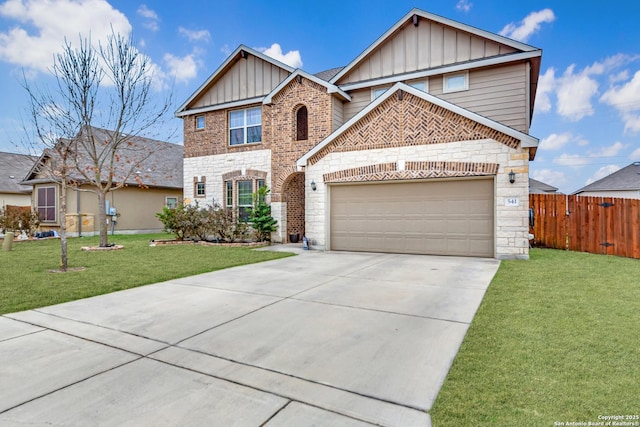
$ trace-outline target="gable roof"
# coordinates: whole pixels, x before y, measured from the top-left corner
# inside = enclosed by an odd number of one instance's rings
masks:
[[[0,152],[0,193],[21,194],[28,194],[32,192],[32,187],[21,184],[22,181],[29,172],[39,157],[14,153]]]
[[[393,36],[395,32],[408,22],[413,20],[422,18],[493,41],[513,48],[520,52],[529,53],[525,56],[541,56],[541,50],[538,48],[483,30],[437,15],[415,8],[410,11],[394,25],[390,28],[372,44],[333,77],[330,81],[332,84],[338,82],[342,77],[346,75],[386,41]]]
[[[529,194],[540,194],[557,193],[558,188],[539,181],[529,177]]]
[[[187,113],[189,105],[216,82],[238,59],[243,58],[248,53],[259,58],[264,61],[272,64],[290,73],[292,73],[295,69],[260,52],[244,45],[241,45],[236,48],[218,68],[210,76],[199,88],[195,90],[191,96],[179,107],[175,113],[175,117],[181,117],[192,112]],[[261,96],[258,100],[259,101],[263,100]]]
[[[121,145],[117,152],[118,157],[117,164],[121,166],[122,171],[126,172],[135,166],[133,173],[125,179],[125,184],[131,186],[137,186],[141,185],[158,188],[183,188],[183,153],[184,149],[182,145],[175,144],[138,136],[130,136],[126,144]],[[23,183],[30,185],[39,183],[52,182],[51,178],[38,176],[46,163],[57,156],[54,150],[48,149],[42,155],[29,172]],[[114,131],[93,127],[91,129],[94,136],[99,140],[109,141]],[[78,153],[78,163],[80,168],[88,167],[92,165],[86,153]],[[85,180],[79,172],[71,173],[71,178],[81,183]]]
[[[332,133],[309,151],[297,161],[297,167],[304,167],[309,159],[348,130],[390,97],[399,91],[404,91],[450,111],[502,133],[512,137],[520,141],[522,147],[534,148],[538,146],[539,140],[536,138],[490,119],[453,104],[401,82],[397,83]]]
[[[640,190],[640,162],[635,162],[603,178],[585,186],[573,193],[574,194],[591,191],[615,191],[636,190]]]
[[[293,73],[279,84],[263,99],[263,104],[269,104],[272,102],[272,98],[298,76],[303,77],[325,87],[330,94],[334,93],[340,96],[344,101],[351,101],[350,95],[343,91],[338,87],[314,75],[308,73],[300,69],[296,69]]]

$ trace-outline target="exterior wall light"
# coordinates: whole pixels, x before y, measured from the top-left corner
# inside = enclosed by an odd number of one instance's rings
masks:
[[[316,191],[317,187],[315,181],[312,180],[310,184],[311,189],[314,191]]]
[[[512,170],[511,170],[508,175],[509,177],[509,181],[512,185],[515,181],[515,175],[516,175],[514,171]]]

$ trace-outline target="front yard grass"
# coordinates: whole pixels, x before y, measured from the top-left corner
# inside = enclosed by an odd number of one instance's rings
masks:
[[[265,251],[256,251],[246,247],[226,247],[187,245],[149,247],[150,240],[172,238],[165,234],[152,235],[120,235],[110,236],[110,242],[125,245],[124,249],[115,251],[89,252],[80,251],[82,246],[94,246],[98,244],[98,237],[72,238],[68,240],[69,267],[87,267],[82,271],[59,273],[47,272],[59,268],[60,244],[58,239],[14,243],[11,251],[0,251],[0,314],[32,309],[149,284],[230,267],[270,260],[292,255],[288,253]]]
[[[555,250],[533,249],[530,261],[504,261],[489,288],[431,412],[433,426],[532,426],[583,425],[603,421],[597,416],[618,415],[640,415],[640,260]]]

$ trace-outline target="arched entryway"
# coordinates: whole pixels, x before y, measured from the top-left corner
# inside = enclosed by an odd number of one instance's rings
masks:
[[[304,192],[305,177],[304,173],[293,173],[284,182],[282,188],[283,199],[286,203],[286,235],[283,237],[290,243],[290,236],[297,235],[300,240],[305,232],[305,190]]]

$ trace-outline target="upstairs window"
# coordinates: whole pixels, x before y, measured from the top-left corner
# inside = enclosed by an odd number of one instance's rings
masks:
[[[205,117],[203,116],[196,116],[195,121],[195,126],[196,130],[201,130],[205,128]]]
[[[308,140],[308,111],[306,106],[302,106],[297,110],[296,115],[296,140],[300,141],[301,140]]]
[[[469,77],[468,72],[461,72],[463,73],[448,74],[443,76],[443,93],[455,92],[460,91],[464,91],[469,89]]]
[[[229,145],[241,145],[261,142],[261,107],[256,107],[254,108],[240,110],[236,110],[229,112]]]

